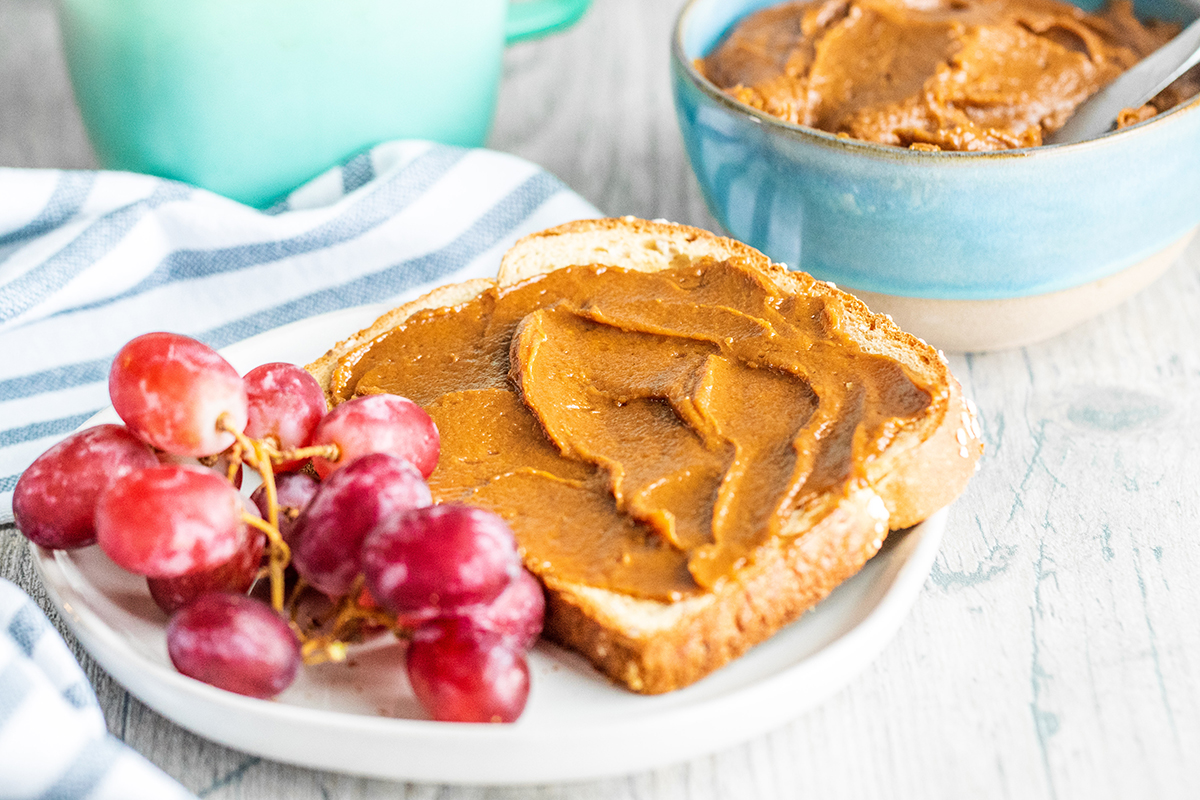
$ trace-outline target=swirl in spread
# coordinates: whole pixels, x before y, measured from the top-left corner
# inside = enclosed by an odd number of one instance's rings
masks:
[[[697,70],[735,99],[785,121],[867,141],[932,150],[996,150],[1041,145],[1044,135],[1061,128],[1077,105],[1178,33],[1179,25],[1136,20],[1129,0],[1117,0],[1096,15],[1059,0],[819,0],[778,5],[747,16],[709,56],[696,62]],[[1200,69],[1189,72],[1147,105],[1122,112],[1121,125],[1133,124],[1180,103],[1200,91]]]
[[[460,306],[423,311],[341,358],[332,380],[334,400],[383,391],[408,396],[426,408],[442,433],[441,459],[429,482],[438,502],[463,501],[495,510],[510,521],[530,569],[539,574],[668,602],[714,586],[798,516],[816,522],[858,481],[894,437],[929,419],[930,404],[945,406],[947,395],[917,384],[897,361],[864,351],[842,328],[842,300],[833,292],[784,292],[769,275],[735,261],[694,263],[650,274],[599,266],[573,266],[512,286],[487,290]]]

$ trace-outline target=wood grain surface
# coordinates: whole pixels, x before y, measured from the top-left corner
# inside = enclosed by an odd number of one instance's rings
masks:
[[[1049,342],[1008,352],[951,358],[953,368],[980,409],[987,450],[982,470],[953,510],[942,552],[908,621],[875,663],[825,704],[777,731],[712,756],[621,779],[529,789],[465,788],[394,784],[289,767],[233,751],[197,738],[146,709],[80,653],[113,732],[205,799],[502,798],[673,800],[677,798],[1191,798],[1200,797],[1200,392],[1200,251],[1199,239],[1161,280],[1123,306]],[[713,227],[683,153],[668,91],[667,42],[678,2],[598,0],[582,23],[566,35],[510,49],[492,146],[539,162],[604,211]],[[50,0],[0,0],[0,166],[86,167],[94,164],[67,84]],[[19,536],[10,527],[0,531],[0,571],[49,607]]]

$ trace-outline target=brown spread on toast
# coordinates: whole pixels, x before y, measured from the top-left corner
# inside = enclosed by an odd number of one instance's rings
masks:
[[[1095,15],[1060,0],[819,0],[784,4],[750,14],[696,67],[712,82],[738,100],[781,119],[862,140],[922,149],[995,150],[1040,145],[1044,135],[1061,127],[1077,105],[1177,34],[1179,25],[1138,21],[1128,0],[1117,0]],[[1180,103],[1200,90],[1200,70],[1194,70],[1155,98],[1152,106],[1124,111],[1122,125],[1132,124]]]
[[[429,483],[438,502],[461,501],[493,509],[510,521],[531,571],[636,597],[669,602],[710,591],[755,557],[756,548],[787,531],[798,531],[797,514],[816,524],[852,489],[866,482],[873,462],[902,430],[939,425],[949,402],[948,387],[924,385],[894,359],[868,352],[840,325],[843,307],[828,294],[786,293],[763,271],[737,260],[704,259],[650,274],[605,265],[567,267],[520,283],[487,289],[460,306],[423,310],[339,358],[330,387],[332,402],[384,391],[407,396],[426,408],[442,433],[441,460]]]

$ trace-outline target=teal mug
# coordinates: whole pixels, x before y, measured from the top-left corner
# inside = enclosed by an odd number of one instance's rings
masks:
[[[571,26],[586,10],[591,0],[320,0],[59,0],[65,53],[77,101],[98,160],[105,168],[143,172],[187,182],[262,208],[322,171],[381,141],[397,138],[420,138],[467,146],[481,146],[492,124],[504,44],[541,36]]]

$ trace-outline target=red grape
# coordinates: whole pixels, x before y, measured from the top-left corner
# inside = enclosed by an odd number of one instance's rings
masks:
[[[520,569],[514,578],[499,596],[489,603],[470,606],[459,612],[477,625],[496,631],[519,650],[528,650],[535,644],[542,630],[545,607],[545,599],[541,585],[526,569]]]
[[[278,524],[281,537],[290,545],[293,541],[293,532],[299,514],[309,503],[321,484],[303,472],[288,472],[274,476],[276,488],[276,497],[279,508]],[[269,516],[265,487],[260,485],[250,496],[264,519]]]
[[[317,425],[328,410],[324,393],[317,381],[304,369],[288,363],[275,362],[259,366],[245,375],[244,380],[249,402],[249,420],[245,430],[247,436],[259,440],[269,439],[279,449],[288,450],[308,445]],[[304,458],[273,465],[276,472],[287,472],[303,466]]]
[[[229,691],[258,698],[273,697],[291,685],[301,664],[300,646],[288,623],[263,602],[242,595],[209,593],[192,602],[173,616],[167,628],[167,647],[172,663],[183,674]]]
[[[385,453],[374,453],[359,458],[334,473],[321,484],[292,529],[293,563],[298,573],[313,586],[332,596],[343,595],[361,570],[361,547],[363,539],[379,520],[397,512],[428,505],[432,501],[430,490],[417,470],[405,460]]]
[[[16,525],[28,539],[44,547],[55,549],[77,548],[91,544],[96,540],[94,517],[98,497],[114,480],[131,472],[157,463],[154,453],[145,443],[121,425],[105,424],[74,433],[42,454],[23,473],[15,486],[12,505]]]
[[[336,444],[341,454],[336,463],[320,457],[313,457],[313,465],[322,478],[359,457],[371,453],[384,452],[401,457],[413,464],[426,479],[436,467],[440,449],[440,439],[435,424],[422,408],[408,399],[394,395],[380,394],[356,398],[338,405],[322,419],[313,435],[313,445]]]
[[[211,470],[183,465],[160,465],[131,472],[113,482],[100,496],[95,515],[97,539],[104,552],[120,566],[131,572],[149,577],[174,577],[195,571],[212,569],[230,560],[244,545],[248,532],[241,519],[243,508],[241,497],[227,481]]]
[[[491,602],[504,590],[520,568],[514,537],[506,523],[498,516],[483,509],[461,505],[440,505],[394,514],[383,519],[367,536],[362,548],[362,564],[367,586],[377,601],[387,609],[399,614],[454,613],[469,605]]]
[[[156,604],[169,614],[181,608],[200,596],[213,592],[246,593],[252,585],[260,567],[265,546],[265,535],[258,531],[252,531],[247,534],[246,544],[229,561],[210,569],[186,573],[180,576],[165,578],[147,578],[149,591]]]
[[[230,423],[237,430],[243,430],[248,420],[248,400],[241,376],[220,355],[199,341],[178,334],[159,332],[142,335],[128,342],[118,353],[109,372],[109,392],[115,411],[132,431],[159,449],[184,456],[204,456],[222,452],[234,442],[234,435],[216,430],[217,419],[224,413],[228,414]]]
[[[530,683],[529,669],[524,654],[494,631],[475,626],[462,618],[434,620],[422,626],[415,632],[407,653],[407,671],[414,695],[435,720],[458,722],[513,722],[519,717],[527,701]]]

